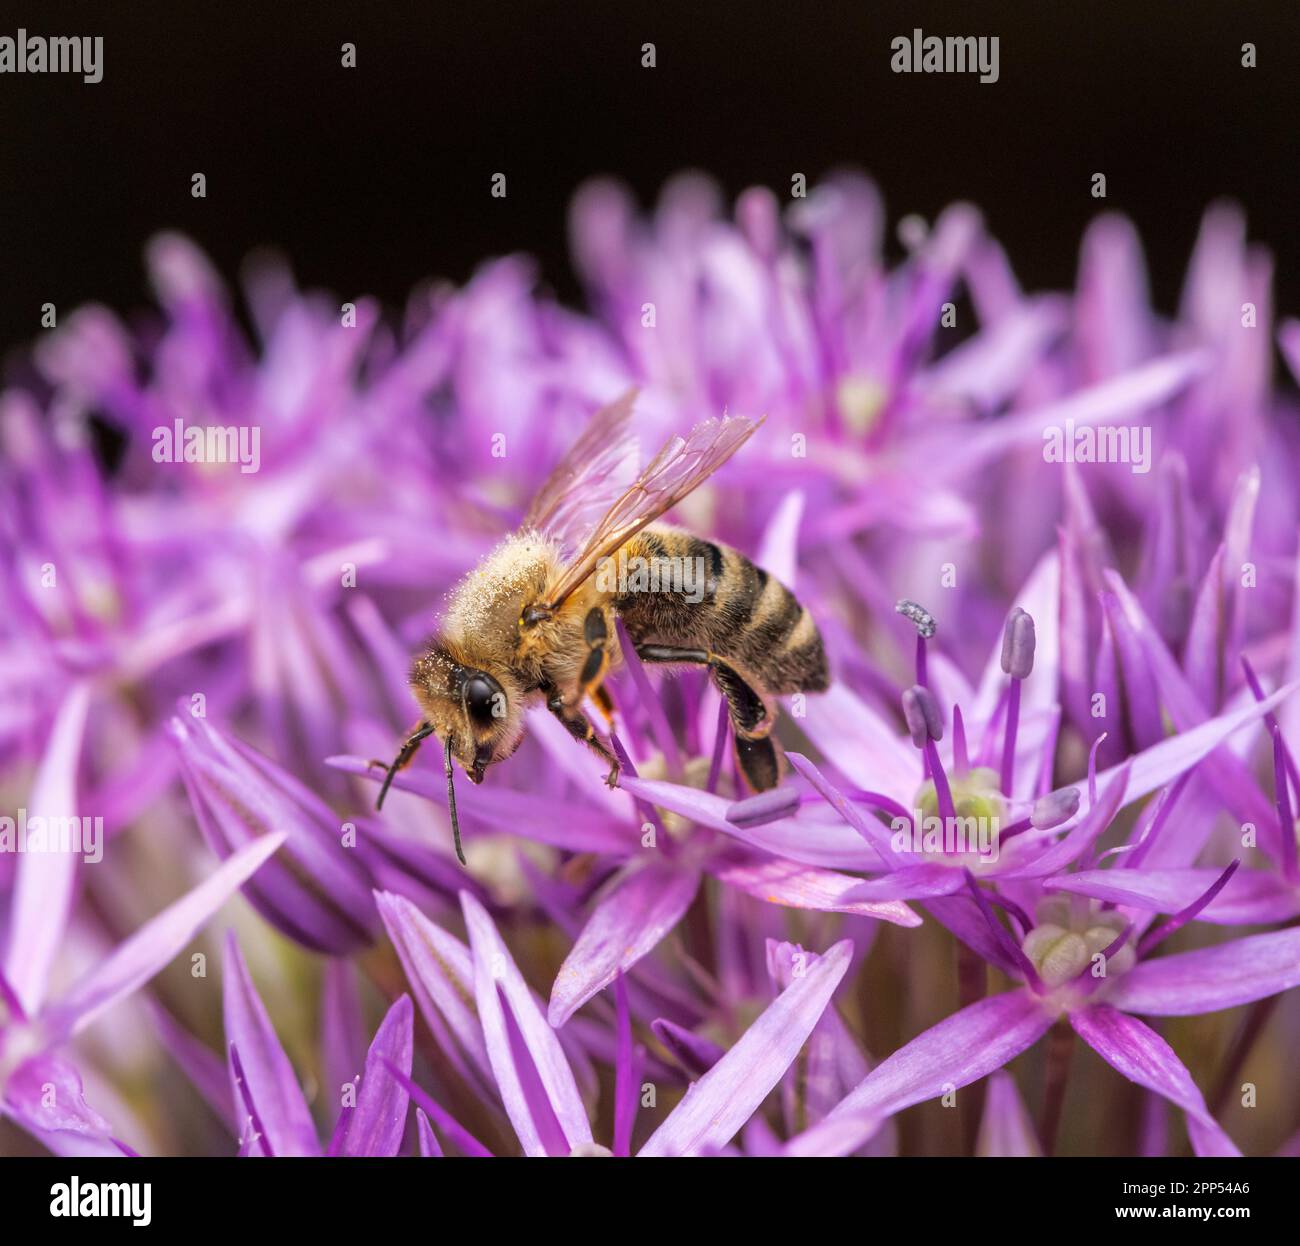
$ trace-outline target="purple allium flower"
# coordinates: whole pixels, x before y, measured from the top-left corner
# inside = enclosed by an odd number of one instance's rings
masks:
[[[1093,993],[1086,966],[1090,954],[1114,961],[1125,932],[1111,929],[1104,936],[1113,940],[1104,947],[1082,943],[1078,975],[1045,992],[1040,979],[1033,988],[994,996],[969,1006],[900,1048],[847,1095],[823,1123],[788,1145],[788,1154],[817,1154],[829,1147],[839,1153],[852,1152],[874,1133],[884,1118],[908,1106],[961,1087],[998,1069],[1041,1038],[1059,1017],[1065,1017],[1077,1035],[1123,1075],[1172,1102],[1186,1112],[1189,1135],[1198,1155],[1237,1155],[1239,1151],[1208,1110],[1200,1090],[1167,1042],[1131,1013],[1162,1016],[1195,1015],[1265,998],[1300,984],[1300,932],[1290,930],[1246,937],[1220,946],[1139,963]]]
[[[952,1148],[926,1121],[895,1129],[898,1112],[959,1090],[969,1153],[1179,1151],[1162,1120],[1173,1103],[1198,1154],[1295,1151],[1292,1014],[1266,1002],[1300,983],[1300,503],[1297,404],[1272,378],[1272,342],[1300,376],[1300,323],[1272,324],[1268,264],[1231,206],[1208,211],[1174,316],[1151,309],[1137,234],[1114,214],[1087,229],[1075,292],[1026,293],[975,208],[961,203],[902,232],[903,259],[886,259],[884,207],[874,185],[842,174],[784,210],[767,189],[745,191],[729,214],[705,178],[674,179],[648,214],[612,183],[589,184],[574,201],[570,234],[587,310],[557,306],[522,256],[487,262],[464,287],[423,287],[401,314],[299,290],[279,260],[249,269],[241,306],[192,243],[164,234],[146,253],[158,310],[129,320],[96,305],[62,316],[0,403],[0,1112],[0,1149],[282,1155],[922,1154]],[[411,730],[410,660],[455,586],[510,530],[592,412],[632,389],[640,454],[724,411],[765,421],[742,450],[670,515],[684,529],[733,546],[793,591],[819,624],[834,675],[828,692],[787,696],[778,730],[788,764],[772,791],[750,792],[732,758],[731,717],[705,676],[643,667],[621,627],[622,665],[606,682],[618,787],[549,713],[530,713],[520,748],[460,800],[468,869],[454,860],[445,775],[425,754],[397,774],[381,814],[371,808],[389,759]],[[1143,1091],[1083,1120],[1060,1119],[1071,1034]],[[75,822],[103,828],[89,851],[37,850],[42,833]],[[238,891],[216,976],[197,932]],[[1113,1073],[1097,1062],[1071,1072],[1099,1102]],[[1230,1094],[1247,1065],[1261,1108],[1236,1113]],[[1007,1066],[1043,1041],[1044,1085]],[[1156,1025],[1195,1016],[1202,1040]],[[164,971],[186,951],[191,974]]]

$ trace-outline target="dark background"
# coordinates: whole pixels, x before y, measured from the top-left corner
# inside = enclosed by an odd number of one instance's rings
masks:
[[[1300,312],[1300,241],[1297,237],[1299,25],[1293,0],[1108,3],[818,3],[592,2],[293,4],[6,4],[0,33],[104,35],[104,81],[92,86],[70,75],[0,76],[0,349],[36,335],[43,301],[66,311],[91,297],[127,311],[149,301],[140,260],[144,240],[163,226],[184,229],[231,278],[249,250],[270,242],[288,254],[301,281],[348,298],[367,292],[400,306],[413,283],[432,275],[464,280],[482,258],[522,248],[539,256],[543,281],[572,302],[579,294],[566,257],[565,207],[575,186],[594,173],[618,173],[648,203],[665,177],[689,165],[712,171],[730,195],[755,182],[787,195],[793,171],[815,177],[842,164],[862,167],[881,183],[892,223],[909,211],[932,215],[957,197],[979,204],[1028,288],[1071,284],[1083,226],[1104,205],[1135,217],[1148,251],[1157,305],[1171,311],[1204,205],[1226,193],[1246,206],[1252,236],[1276,254],[1278,312]],[[984,86],[975,75],[894,75],[889,41],[917,26],[929,34],[1000,36],[1000,81]],[[1102,206],[1088,192],[1093,172],[1107,173],[1109,197]],[[489,177],[506,172],[509,197],[491,199]],[[1257,44],[1259,68],[1241,68],[1241,43]],[[342,42],[357,43],[358,68],[340,67]],[[658,68],[640,68],[642,42],[657,44]],[[190,176],[206,173],[208,198],[191,199]]]

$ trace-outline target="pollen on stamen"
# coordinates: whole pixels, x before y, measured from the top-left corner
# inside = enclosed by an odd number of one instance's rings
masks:
[[[924,607],[913,601],[906,599],[900,599],[895,606],[895,611],[910,620],[915,626],[919,635],[926,640],[933,638],[937,630],[937,623],[933,616]]]

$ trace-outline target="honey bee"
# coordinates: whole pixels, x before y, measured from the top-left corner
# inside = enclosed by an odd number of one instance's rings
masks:
[[[642,663],[705,667],[727,704],[738,767],[755,792],[775,787],[781,775],[779,755],[770,734],[777,715],[773,696],[827,688],[828,674],[822,638],[813,618],[785,586],[733,549],[654,522],[706,480],[744,444],[762,422],[730,416],[704,421],[684,437],[673,436],[628,487],[619,472],[636,448],[629,427],[635,390],[598,412],[538,492],[519,530],[504,541],[454,589],[439,630],[414,659],[409,682],[423,715],[387,768],[376,806],[381,806],[396,771],[407,765],[429,734],[442,739],[450,816],[457,855],[464,864],[454,793],[453,758],[478,785],[487,767],[510,756],[522,742],[526,709],[540,702],[609,766],[607,782],[616,786],[619,762],[582,709],[589,698],[612,726],[613,703],[602,682],[622,657],[614,620],[619,617]]]

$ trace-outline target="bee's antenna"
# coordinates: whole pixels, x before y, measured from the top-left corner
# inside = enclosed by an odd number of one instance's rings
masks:
[[[454,788],[454,773],[452,759],[452,743],[450,733],[446,742],[444,755],[447,790],[448,807],[456,854],[463,867],[468,865],[463,851],[457,813]]]
[[[397,771],[405,767],[418,749],[422,741],[434,732],[433,725],[423,722],[418,729],[405,741],[397,756],[388,768],[377,798],[376,811],[380,810],[395,775]]]

